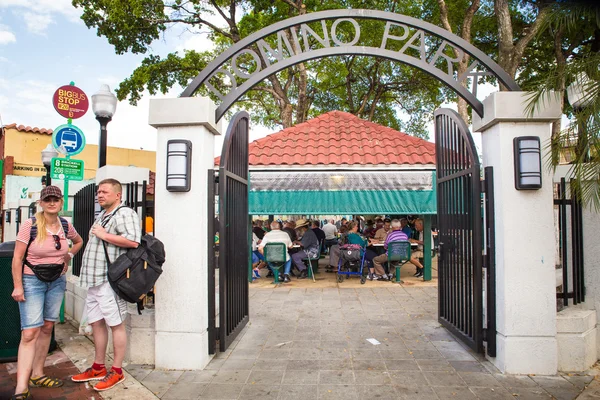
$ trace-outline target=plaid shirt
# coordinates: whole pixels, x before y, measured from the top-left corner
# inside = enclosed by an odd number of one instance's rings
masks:
[[[84,251],[80,276],[80,286],[86,288],[98,286],[108,281],[107,276],[107,263],[102,242],[99,238],[92,234],[90,229],[89,239]],[[141,222],[136,212],[132,209],[128,207],[121,207],[108,214],[103,210],[95,220],[94,224],[102,224],[106,223],[105,228],[108,233],[115,234],[139,243],[141,240]],[[129,249],[116,246],[107,242],[107,250],[111,263]]]

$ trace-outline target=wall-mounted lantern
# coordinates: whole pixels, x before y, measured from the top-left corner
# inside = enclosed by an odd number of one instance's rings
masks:
[[[191,185],[191,159],[192,145],[190,140],[169,140],[167,143],[167,163],[166,182],[167,190],[171,192],[185,192],[190,191]]]
[[[515,188],[518,190],[533,190],[542,188],[542,178],[541,149],[539,137],[528,136],[514,138],[513,142],[514,146],[514,160],[515,182]]]

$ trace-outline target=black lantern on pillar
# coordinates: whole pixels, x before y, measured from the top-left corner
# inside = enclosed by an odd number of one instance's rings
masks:
[[[517,137],[513,139],[514,152],[515,189],[519,190],[533,190],[542,188],[542,173],[540,137],[525,136],[523,137]]]
[[[167,180],[166,185],[169,192],[186,192],[190,190],[191,186],[191,157],[192,145],[190,141],[186,140],[169,140],[167,144],[167,171],[166,176]]]
[[[100,168],[106,165],[107,135],[107,125],[112,119],[115,113],[117,104],[117,98],[110,90],[109,85],[103,84],[98,92],[92,95],[92,108],[95,115],[100,124],[100,133],[99,148],[98,167]]]

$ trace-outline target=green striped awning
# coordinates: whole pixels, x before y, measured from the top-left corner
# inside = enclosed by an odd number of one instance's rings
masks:
[[[323,215],[344,214],[436,214],[435,171],[408,171],[374,171],[362,172],[350,171],[282,172],[250,171],[249,214],[256,215],[319,214]]]

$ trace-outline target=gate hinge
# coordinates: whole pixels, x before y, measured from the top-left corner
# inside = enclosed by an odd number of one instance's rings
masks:
[[[488,330],[487,328],[483,328],[482,333],[482,337],[483,341],[487,342],[488,340]]]
[[[487,184],[486,180],[481,180],[481,193],[486,194],[487,192]]]

